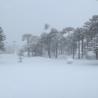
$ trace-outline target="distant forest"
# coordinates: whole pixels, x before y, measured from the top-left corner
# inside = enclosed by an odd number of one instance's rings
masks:
[[[39,36],[35,36],[31,34],[24,34],[22,37],[22,41],[24,41],[24,45],[18,51],[18,55],[21,56],[26,56],[30,57],[39,56],[53,58],[53,57],[57,58],[62,55],[70,56],[74,59],[76,58],[78,59],[89,58],[90,53],[93,56],[98,60],[98,15],[93,15],[88,21],[84,23],[82,27],[75,28],[73,27],[67,27],[63,28],[60,32],[57,28],[50,28],[50,26],[47,22],[44,27],[44,32]],[[0,28],[0,49],[3,50],[7,50],[5,49],[4,48],[4,43],[3,43],[5,39],[2,28]]]

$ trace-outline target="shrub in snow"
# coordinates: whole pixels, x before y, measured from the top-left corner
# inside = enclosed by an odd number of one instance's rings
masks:
[[[89,59],[94,59],[95,57],[95,53],[92,51],[88,51],[90,52],[87,52],[86,58]]]
[[[21,64],[22,60],[22,56],[19,57],[19,61]]]
[[[23,58],[23,50],[19,50],[18,54],[19,58],[19,62],[22,62]]]
[[[67,60],[67,64],[72,64],[73,63],[73,59],[69,58]]]

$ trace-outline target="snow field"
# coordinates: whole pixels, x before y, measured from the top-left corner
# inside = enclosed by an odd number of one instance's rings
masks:
[[[14,55],[1,55],[0,58],[0,98],[98,98],[98,65],[97,61],[89,61],[83,60],[79,61],[77,60],[72,62],[74,63],[70,64],[67,64],[67,61],[63,59],[56,59],[58,60],[52,59],[38,57],[30,58],[24,58],[22,63],[19,63],[18,61],[18,57]]]

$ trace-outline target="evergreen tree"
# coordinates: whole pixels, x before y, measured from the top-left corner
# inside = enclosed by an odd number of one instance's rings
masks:
[[[4,48],[4,43],[5,37],[2,27],[0,27],[0,50],[2,50],[3,52]]]

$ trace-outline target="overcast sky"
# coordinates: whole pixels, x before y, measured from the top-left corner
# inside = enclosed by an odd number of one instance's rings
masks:
[[[71,26],[74,27],[82,26],[85,21],[86,21],[94,15],[98,14],[98,1],[96,0],[0,0],[0,25],[4,30],[7,37],[7,41],[11,41],[18,40],[18,42],[21,38],[21,34],[22,35],[25,33],[31,33],[35,35],[37,35],[41,34],[44,30],[44,24],[47,23],[52,27],[58,28],[60,30],[65,27]]]

